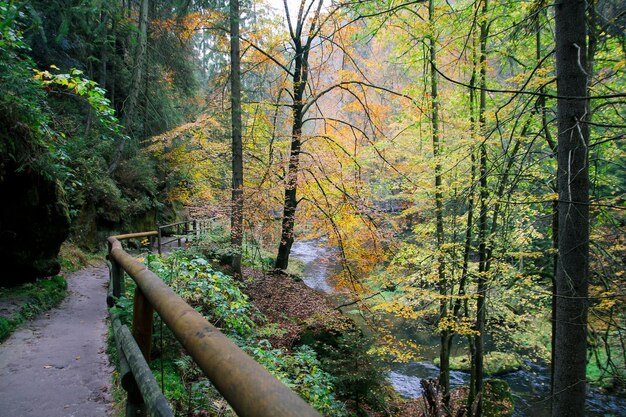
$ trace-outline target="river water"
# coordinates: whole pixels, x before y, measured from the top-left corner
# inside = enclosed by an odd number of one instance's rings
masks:
[[[515,405],[514,417],[550,417],[549,389],[550,385],[549,369],[544,365],[528,361],[524,369],[497,377],[506,381],[512,389]],[[424,360],[405,363],[389,363],[390,370],[388,377],[392,385],[400,395],[409,398],[415,398],[421,396],[420,380],[424,378],[437,378],[439,370],[431,361],[437,354],[438,338],[423,332],[414,332],[409,336],[407,330],[399,328],[396,336],[409,337],[422,347],[420,353]],[[307,286],[329,294],[335,292],[330,278],[339,268],[335,255],[336,251],[332,248],[324,246],[324,240],[310,240],[306,241],[295,241],[290,255],[304,263],[303,280]],[[626,417],[626,398],[603,394],[590,387],[587,397],[586,408],[586,417]],[[451,385],[456,386],[467,383],[470,375],[463,372],[451,371]]]

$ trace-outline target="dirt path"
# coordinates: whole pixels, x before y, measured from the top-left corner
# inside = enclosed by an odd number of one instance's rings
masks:
[[[16,332],[0,345],[0,417],[103,417],[111,414],[110,395],[111,368],[105,351],[106,327],[106,288],[108,272],[105,266],[88,268],[68,275],[69,295],[59,307],[40,317]]]

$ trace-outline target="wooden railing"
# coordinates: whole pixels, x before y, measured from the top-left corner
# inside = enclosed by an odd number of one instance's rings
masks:
[[[174,242],[178,242],[178,247],[182,247],[182,239],[186,239],[191,236],[199,234],[199,228],[196,220],[192,220],[190,221],[183,221],[175,223],[157,226],[157,250],[159,254],[162,254],[163,248],[166,245]]]
[[[261,417],[304,416],[321,416],[296,394],[270,374],[176,294],[157,276],[122,248],[121,240],[159,236],[159,231],[148,232],[114,236],[108,238],[109,250],[108,258],[111,273],[110,292],[107,301],[110,307],[125,293],[124,282],[125,272],[137,283],[134,298],[132,335],[126,326],[122,324],[116,314],[111,314],[115,339],[120,358],[120,374],[121,384],[128,393],[126,416],[150,415],[155,416],[172,416],[172,412],[149,368],[152,340],[153,312],[156,311],[181,344],[239,416]],[[199,230],[196,222],[193,231]]]

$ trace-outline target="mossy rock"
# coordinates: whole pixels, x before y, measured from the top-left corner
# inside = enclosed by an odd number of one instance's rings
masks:
[[[514,353],[496,352],[492,352],[485,355],[484,360],[484,371],[485,375],[496,376],[520,370],[524,366],[518,355]],[[464,354],[463,356],[450,357],[450,368],[457,371],[470,372],[470,357]],[[435,365],[439,366],[440,364],[439,357],[434,360]]]
[[[339,343],[339,338],[349,333],[359,332],[353,320],[344,316],[324,313],[314,315],[305,323],[306,327],[301,332],[298,340],[294,345],[304,345],[315,346],[319,344],[330,346],[337,346]]]
[[[0,329],[0,342],[5,339],[18,327],[27,320],[33,319],[42,312],[46,311],[59,304],[65,297],[67,293],[67,282],[63,276],[55,276],[50,278],[43,278],[31,283],[26,283],[19,286],[8,288],[0,288]]]
[[[0,263],[4,267],[0,285],[18,285],[38,278],[57,274],[60,270],[60,264],[57,258],[61,244],[69,235],[69,214],[62,188],[59,182],[29,167],[20,168],[17,164],[9,160],[3,161],[0,156],[0,165],[3,169],[0,173],[0,195],[6,196],[0,208]]]
[[[511,390],[507,382],[499,379],[492,379],[485,382],[485,397],[483,415],[485,417],[508,417],[512,416],[514,409],[514,405]]]

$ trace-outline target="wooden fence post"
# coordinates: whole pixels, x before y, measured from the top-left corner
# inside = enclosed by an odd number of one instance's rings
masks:
[[[137,287],[135,290],[133,312],[133,325],[132,334],[137,344],[147,363],[150,363],[152,337],[153,313],[153,307],[145,297],[141,290]],[[127,413],[132,410],[133,416],[142,417],[147,415],[145,410],[144,401],[139,390],[129,391],[127,406]]]
[[[158,254],[160,255],[162,254],[162,250],[161,243],[162,233],[161,226],[159,225],[157,225],[157,236]]]
[[[142,291],[137,287],[135,290],[133,313],[133,325],[132,334],[136,341],[148,364],[150,363],[152,337],[153,317],[153,307],[145,297]]]
[[[117,298],[118,298],[125,294],[124,276],[124,272],[120,264],[116,260],[109,256],[109,260],[111,265],[110,272],[111,270],[112,291],[112,295]],[[111,250],[111,245],[109,242],[109,254]]]

